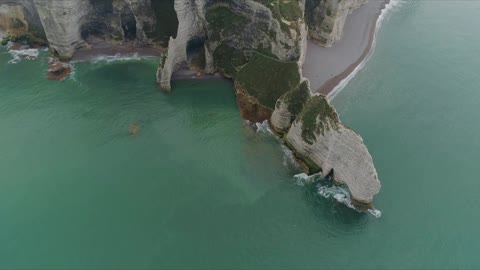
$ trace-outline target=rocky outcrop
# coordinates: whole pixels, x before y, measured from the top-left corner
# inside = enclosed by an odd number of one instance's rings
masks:
[[[333,107],[324,96],[311,96],[308,81],[304,81],[298,88],[283,95],[277,102],[269,123],[275,131],[284,137],[285,142],[293,151],[299,160],[303,163],[310,174],[321,172],[324,177],[331,177],[336,183],[347,186],[350,191],[354,201],[363,208],[369,208],[375,194],[379,193],[380,183],[372,159],[361,137],[353,131],[342,124],[339,119],[338,115]]]
[[[176,25],[170,13],[174,14],[173,5],[169,11],[169,1],[135,0],[49,0],[0,0],[0,29],[11,31],[21,29],[30,31],[38,29],[41,34],[34,33],[36,37],[44,37],[48,42],[52,51],[62,59],[66,60],[70,59],[78,48],[84,47],[91,47],[89,44],[93,39],[97,44],[100,40],[104,44],[114,44],[129,42],[135,47],[156,46],[165,46],[164,41],[176,32]],[[164,21],[170,23],[175,27],[175,31],[171,31],[171,26],[163,26]]]
[[[347,186],[352,196],[352,199],[359,205],[363,207],[369,208],[374,196],[379,192],[381,186],[370,154],[361,137],[352,130],[344,126],[340,121],[337,114],[329,102],[322,96],[314,96],[307,103],[300,114],[293,123],[285,136],[285,140],[288,146],[292,148],[300,160],[304,161],[312,173],[320,170],[324,177],[331,177],[336,183]]]
[[[187,50],[190,44],[196,41],[200,41],[201,45],[204,46],[204,41],[206,37],[206,32],[203,15],[203,11],[205,4],[205,0],[176,0],[174,7],[178,18],[179,24],[176,38],[170,38],[167,55],[160,64],[157,73],[157,81],[162,89],[169,91],[172,89],[170,83],[172,74],[181,67],[188,65],[188,57]]]
[[[0,31],[2,38],[6,38],[1,42],[5,44],[8,40],[17,41],[23,44],[40,45],[45,45],[46,43],[45,33],[38,14],[32,0],[0,0]]]
[[[348,14],[355,9],[366,3],[369,0],[307,0],[306,5],[307,6],[305,15],[309,29],[309,37],[318,44],[326,47],[330,47],[336,41],[342,37],[343,30]]]
[[[75,50],[82,42],[80,27],[83,23],[84,18],[86,17],[90,8],[88,0],[65,0],[61,1],[39,0],[33,0],[39,15],[48,40],[51,48],[62,58],[67,59],[71,58]]]
[[[59,59],[55,58],[51,59],[48,65],[49,69],[47,74],[47,78],[51,80],[63,80],[71,73],[72,69],[71,65],[70,64],[59,61]]]
[[[278,99],[275,106],[275,109],[272,114],[270,119],[271,125],[276,132],[282,135],[288,131],[296,117],[300,114],[305,105],[310,99],[311,93],[308,80],[304,80],[297,89],[288,92]]]

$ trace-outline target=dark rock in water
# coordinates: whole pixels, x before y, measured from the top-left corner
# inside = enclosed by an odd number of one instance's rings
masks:
[[[62,62],[57,59],[54,59],[49,62],[49,70],[47,74],[47,77],[52,80],[63,80],[70,74],[72,70],[71,66],[67,63]]]

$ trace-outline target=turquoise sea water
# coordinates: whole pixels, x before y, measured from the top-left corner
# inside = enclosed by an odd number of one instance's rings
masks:
[[[383,212],[381,218],[356,212],[335,201],[318,195],[316,187],[300,187],[292,176],[299,172],[286,156],[277,140],[265,132],[256,132],[240,119],[231,85],[229,81],[188,81],[175,83],[172,94],[157,91],[154,78],[157,61],[143,60],[75,64],[75,74],[61,83],[46,80],[47,60],[44,53],[39,60],[8,64],[12,56],[0,50],[0,269],[65,269],[249,268],[480,268],[478,228],[480,224],[477,165],[480,158],[479,93],[480,39],[475,23],[480,16],[480,2],[432,1],[405,1],[389,15],[378,35],[377,49],[367,65],[333,101],[344,122],[363,136],[373,156],[383,187],[374,204]],[[136,137],[129,136],[129,127],[133,122],[140,128]]]

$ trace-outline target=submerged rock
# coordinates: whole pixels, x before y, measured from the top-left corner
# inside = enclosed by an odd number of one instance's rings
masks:
[[[71,73],[72,69],[72,68],[69,63],[62,62],[58,59],[52,59],[49,63],[49,69],[47,75],[48,78],[52,80],[63,80]]]

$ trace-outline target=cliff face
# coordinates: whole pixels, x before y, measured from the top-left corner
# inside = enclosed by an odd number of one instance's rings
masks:
[[[170,38],[167,55],[162,59],[157,72],[157,81],[162,89],[169,91],[171,90],[170,82],[172,74],[182,66],[187,66],[193,55],[199,51],[205,52],[205,42],[206,36],[205,21],[203,12],[205,4],[205,0],[176,0],[174,6],[179,22],[176,38]]]
[[[333,43],[341,38],[346,19],[349,13],[367,2],[369,0],[307,0],[306,5],[306,11],[305,15],[309,29],[309,37],[314,41],[320,45],[328,47],[332,46]]]
[[[0,0],[0,35],[3,31],[4,36],[9,35],[11,39],[27,43],[30,43],[42,45],[46,44],[46,40],[45,33],[38,14],[32,0]]]
[[[82,21],[88,13],[89,8],[89,4],[88,0],[68,0],[60,1],[34,0],[34,3],[40,16],[41,21],[51,48],[57,52],[62,58],[71,58],[75,50],[81,43],[80,25],[84,22]]]
[[[157,73],[157,81],[162,89],[171,90],[170,81],[173,73],[180,68],[190,68],[209,73],[219,72],[234,80],[238,105],[243,118],[257,122],[268,120],[275,131],[284,137],[285,142],[308,167],[311,173],[321,171],[325,177],[330,176],[338,183],[347,185],[355,201],[367,206],[381,187],[370,155],[360,136],[342,125],[333,107],[323,96],[312,96],[308,81],[303,78],[301,69],[305,55],[307,40],[307,22],[310,37],[327,46],[339,38],[348,12],[367,0],[275,0],[171,0],[167,1],[145,0],[0,0],[0,27],[12,32],[12,19],[5,14],[11,14],[24,25],[41,25],[53,51],[63,58],[70,58],[78,48],[96,40],[112,44],[129,42],[137,46],[168,46],[167,52],[162,56]]]
[[[16,33],[16,29],[20,28],[27,24],[41,30],[31,34],[37,37],[43,37],[47,39],[51,49],[55,53],[62,59],[70,59],[79,47],[88,46],[90,42],[102,42],[112,44],[130,42],[136,47],[151,46],[167,46],[168,38],[176,33],[178,22],[173,9],[173,0],[167,1],[138,0],[18,0],[0,0],[0,28],[11,34]]]
[[[329,102],[322,96],[313,96],[304,107],[292,125],[285,137],[286,143],[295,150],[297,156],[308,166],[312,173],[316,171],[321,171],[324,177],[330,177],[339,184],[345,184],[348,188],[354,201],[363,206],[368,207],[371,202],[380,189],[380,184],[376,170],[373,164],[372,158],[361,137],[350,129],[341,124],[337,114]]]
[[[267,5],[263,4],[264,0],[225,1],[221,0],[176,0],[175,7],[179,20],[178,37],[170,40],[168,54],[159,67],[158,78],[161,88],[169,90],[171,74],[183,65],[194,66],[211,72],[215,70],[221,71],[225,76],[235,78],[240,69],[247,64],[250,57],[259,54],[263,56],[286,62],[301,62],[303,57],[306,44],[306,28],[303,18],[304,1],[275,1]]]

